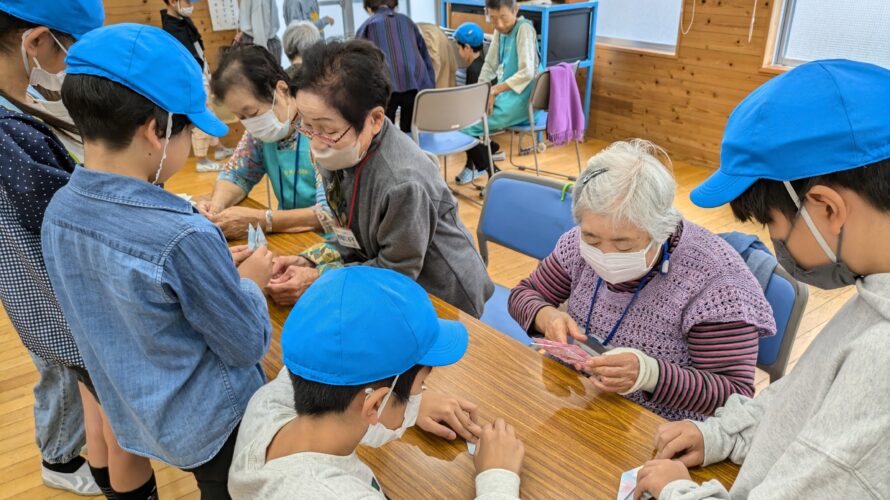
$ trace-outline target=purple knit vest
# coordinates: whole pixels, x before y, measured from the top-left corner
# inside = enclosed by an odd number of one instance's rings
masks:
[[[772,335],[776,329],[771,309],[758,283],[739,254],[722,239],[699,226],[684,220],[681,237],[671,256],[668,273],[657,275],[643,287],[609,346],[635,348],[654,358],[684,367],[691,366],[686,338],[691,326],[702,323],[745,322],[760,329],[763,335]],[[571,277],[571,294],[567,305],[569,314],[584,331],[597,277],[579,253],[579,231],[577,227],[561,237],[553,253]],[[611,292],[607,286],[601,286],[592,314],[589,333],[601,341],[609,334],[632,297],[630,293]],[[631,400],[670,420],[691,419],[700,421],[708,415],[652,404],[644,393],[638,392],[626,396]]]

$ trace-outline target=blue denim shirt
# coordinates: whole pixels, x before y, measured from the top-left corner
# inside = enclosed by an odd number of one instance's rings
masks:
[[[68,184],[56,193],[46,211],[42,228],[43,253],[51,281],[111,425],[121,446],[130,452],[154,458],[179,468],[193,468],[213,458],[239,423],[250,398],[266,381],[259,363],[268,348],[272,330],[265,298],[256,283],[240,278],[221,231],[183,199],[143,180],[77,167]]]

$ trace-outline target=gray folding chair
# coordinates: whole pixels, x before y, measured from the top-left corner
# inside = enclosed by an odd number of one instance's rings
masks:
[[[449,88],[423,90],[416,96],[411,130],[413,139],[424,152],[443,157],[443,170],[446,184],[448,180],[447,169],[447,155],[467,151],[479,144],[485,144],[488,148],[488,154],[491,159],[490,141],[487,118],[487,102],[491,85],[485,82],[473,85]],[[481,122],[483,127],[483,136],[480,140],[461,131],[465,128]]]
[[[506,129],[511,133],[510,139],[509,160],[512,165],[520,170],[527,170],[531,167],[515,163],[513,157],[513,143],[515,135],[519,134],[519,148],[522,149],[522,133],[529,133],[532,137],[533,144],[531,148],[534,156],[535,169],[536,175],[543,173],[575,180],[575,176],[571,176],[559,173],[541,170],[539,166],[538,151],[538,134],[547,129],[546,118],[535,121],[535,111],[548,111],[550,96],[550,73],[548,69],[537,75],[531,84],[532,88],[529,100],[528,113],[529,118],[527,124],[510,127]],[[579,141],[574,141],[579,174],[582,170],[582,165],[580,153]],[[574,67],[577,69],[577,62]]]

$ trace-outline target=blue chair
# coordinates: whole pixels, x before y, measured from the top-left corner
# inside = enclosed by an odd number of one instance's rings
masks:
[[[777,327],[777,332],[774,336],[760,339],[757,366],[768,373],[771,383],[777,381],[785,374],[792,349],[808,299],[808,287],[793,278],[779,265],[770,278],[764,293],[773,310],[773,314]]]
[[[443,157],[443,172],[447,184],[447,155],[466,151],[479,144],[489,145],[489,157],[491,156],[487,117],[487,103],[490,90],[490,83],[480,83],[473,85],[449,88],[423,90],[416,96],[412,120],[411,134],[413,139],[424,152]],[[482,122],[484,134],[481,140],[464,133],[460,130]]]
[[[477,234],[480,253],[484,262],[488,264],[488,241],[493,242],[523,254],[542,260],[552,252],[559,238],[575,226],[571,208],[572,204],[571,193],[562,182],[551,179],[511,172],[501,172],[492,177],[486,188]],[[527,345],[531,343],[529,336],[509,314],[506,303],[511,290],[496,284],[494,294],[486,304],[481,320],[488,325]]]

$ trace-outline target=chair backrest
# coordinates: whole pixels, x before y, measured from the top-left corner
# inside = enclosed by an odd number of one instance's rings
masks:
[[[529,100],[530,113],[540,110],[546,111],[549,109],[550,91],[550,69],[548,68],[536,75],[532,83],[532,88]],[[580,64],[576,62],[571,65],[576,73]]]
[[[760,339],[757,366],[769,374],[771,384],[784,376],[793,346],[808,299],[808,287],[791,277],[780,265],[770,278],[765,293],[766,298],[772,307],[777,329],[776,335]]]
[[[480,83],[472,85],[458,87],[423,90],[416,95],[412,121],[412,137],[418,143],[418,132],[446,132],[457,131],[486,120],[487,105],[490,88],[490,83]]]
[[[486,188],[483,206],[477,231],[477,237],[482,258],[488,264],[487,242],[491,241],[537,259],[542,260],[552,252],[559,238],[575,226],[572,210],[571,190],[565,188],[565,183],[552,179],[509,172],[501,172],[492,177]]]

